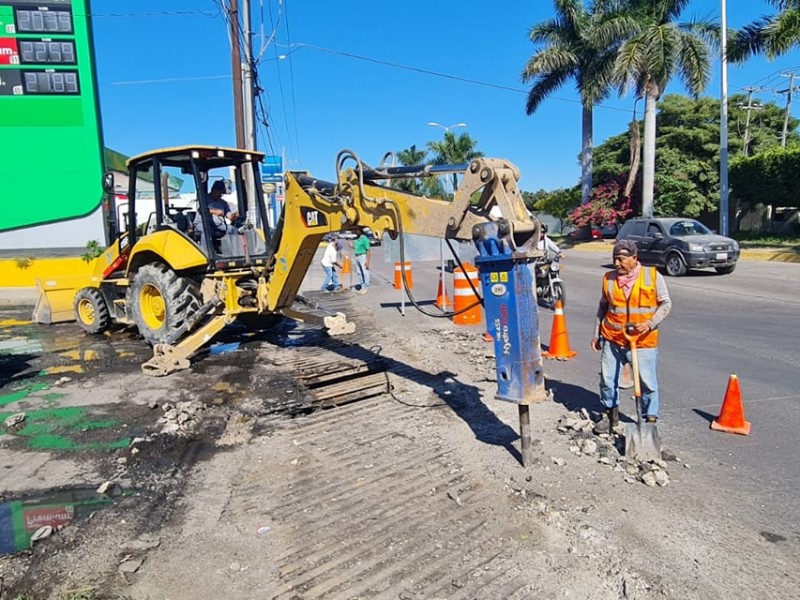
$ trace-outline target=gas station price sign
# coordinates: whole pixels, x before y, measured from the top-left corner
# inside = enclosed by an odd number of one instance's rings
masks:
[[[0,0],[0,138],[4,142],[0,147],[0,199],[13,198],[20,200],[19,190],[27,172],[30,176],[25,201],[17,202],[15,211],[7,211],[0,218],[0,231],[86,216],[96,210],[102,197],[101,180],[103,165],[103,151],[92,42],[89,0]],[[52,187],[43,184],[42,177],[45,173],[53,179]],[[48,157],[51,161],[45,164],[31,157]],[[69,191],[68,202],[63,195],[65,190]],[[37,201],[29,195],[41,195]]]

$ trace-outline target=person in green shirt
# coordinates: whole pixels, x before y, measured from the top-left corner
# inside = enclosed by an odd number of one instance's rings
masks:
[[[362,228],[358,228],[359,237],[354,240],[353,245],[359,283],[357,291],[361,294],[366,294],[370,284],[370,274],[369,270],[370,254],[370,240]]]

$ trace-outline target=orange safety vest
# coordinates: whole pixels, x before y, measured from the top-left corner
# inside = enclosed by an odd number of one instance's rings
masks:
[[[654,267],[643,267],[627,299],[621,286],[617,282],[617,274],[614,270],[605,274],[603,282],[603,292],[608,303],[608,309],[601,324],[600,333],[603,338],[622,346],[628,346],[628,342],[624,336],[624,328],[626,323],[638,323],[646,321],[653,317],[657,308],[656,271]],[[644,348],[653,348],[658,346],[658,330],[654,329],[637,339],[637,347]]]

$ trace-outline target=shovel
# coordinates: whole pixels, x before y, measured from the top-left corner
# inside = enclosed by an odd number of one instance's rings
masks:
[[[641,388],[636,344],[637,335],[632,326],[628,325],[625,329],[625,337],[630,344],[634,386],[634,396],[637,418],[636,423],[627,423],[625,427],[625,456],[632,459],[642,462],[657,460],[662,458],[660,442],[656,424],[642,422],[641,407]]]

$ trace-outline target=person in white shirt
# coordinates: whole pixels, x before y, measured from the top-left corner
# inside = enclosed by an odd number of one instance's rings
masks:
[[[338,291],[343,286],[341,286],[336,268],[341,266],[338,261],[338,250],[341,249],[341,242],[335,239],[328,242],[321,260],[321,265],[326,274],[321,289],[323,291]]]
[[[548,230],[547,225],[542,224],[539,240],[537,244],[537,249],[545,251],[545,257],[557,259],[564,257],[563,256],[558,245],[553,242],[546,234]]]

